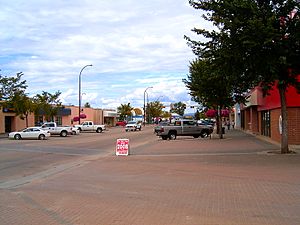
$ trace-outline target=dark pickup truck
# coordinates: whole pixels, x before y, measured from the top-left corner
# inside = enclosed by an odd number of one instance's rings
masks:
[[[171,140],[175,140],[177,136],[192,136],[195,138],[197,138],[201,136],[202,138],[207,137],[213,132],[213,126],[207,125],[201,125],[196,122],[198,121],[190,120],[178,120],[174,122],[176,123],[170,124],[172,123],[166,123],[160,124],[154,128],[154,132],[164,140],[170,139]]]

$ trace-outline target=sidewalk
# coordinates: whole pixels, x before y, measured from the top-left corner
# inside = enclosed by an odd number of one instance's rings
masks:
[[[0,139],[8,138],[8,133],[0,133]]]
[[[70,169],[58,174],[38,180],[30,184],[11,189],[0,189],[0,217],[1,225],[19,224],[24,225],[38,225],[42,224],[61,225],[188,225],[289,225],[300,224],[300,154],[283,155],[265,153],[270,149],[278,149],[278,147],[237,130],[231,130],[225,134],[225,139],[200,139],[196,143],[192,139],[158,142],[151,147],[139,147],[144,149],[133,149],[133,154],[127,157],[119,157],[112,155],[104,157],[95,157],[78,164]],[[197,152],[186,151],[182,146],[198,143]],[[163,153],[158,150],[163,145],[172,147]]]

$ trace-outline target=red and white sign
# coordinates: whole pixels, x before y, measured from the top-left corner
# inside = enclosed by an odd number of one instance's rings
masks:
[[[121,155],[128,156],[129,154],[129,139],[117,139],[116,148],[116,154],[117,156]]]

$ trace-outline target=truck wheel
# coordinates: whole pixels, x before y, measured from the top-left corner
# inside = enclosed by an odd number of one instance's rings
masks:
[[[96,132],[99,133],[103,132],[102,131],[102,129],[101,128],[97,128]]]
[[[209,135],[208,131],[202,131],[201,133],[201,137],[204,138],[208,137]]]
[[[168,136],[163,135],[162,137],[161,135],[162,139],[163,140],[167,140]]]
[[[169,135],[169,139],[171,140],[175,140],[177,136],[175,132],[170,132]]]
[[[60,136],[62,137],[66,137],[67,135],[67,131],[61,131]]]

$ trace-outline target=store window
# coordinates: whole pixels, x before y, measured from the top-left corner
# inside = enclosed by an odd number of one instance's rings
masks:
[[[262,127],[261,134],[265,136],[271,137],[271,126],[270,115],[270,111],[268,110],[269,111],[264,111],[260,112],[262,113],[262,122],[261,120]]]
[[[35,116],[35,126],[41,126],[43,123],[43,116]]]
[[[62,117],[60,116],[56,116],[55,119],[56,124],[58,125],[62,125]]]

